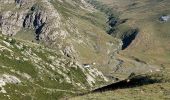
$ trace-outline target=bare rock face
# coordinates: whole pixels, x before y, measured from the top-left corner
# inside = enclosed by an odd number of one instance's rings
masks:
[[[62,15],[59,14],[57,10],[53,5],[52,3],[51,3],[47,0],[38,0],[40,1],[32,0],[1,0],[0,3],[5,7],[2,7],[6,10],[2,10],[2,12],[0,20],[1,23],[0,24],[2,28],[2,34],[9,35],[11,36],[16,34],[18,32],[23,28],[34,29],[35,33],[35,38],[36,40],[51,41],[55,41],[56,39],[61,40],[65,39],[68,35],[68,31],[61,27],[66,27],[61,24],[61,19]],[[87,7],[88,9],[89,5],[83,0],[81,0],[80,3],[81,8],[85,9],[87,9],[83,7]],[[70,0],[65,1],[75,5],[75,6],[79,5],[75,1],[71,3]],[[8,5],[10,9],[6,9],[5,5]],[[14,7],[13,8],[13,9],[10,8]]]
[[[61,16],[55,7],[54,7],[52,3],[47,0],[38,0],[40,1],[32,0],[0,0],[1,4],[5,10],[2,10],[1,18],[0,19],[2,30],[2,34],[10,35],[10,36],[14,35],[23,28],[35,29],[35,39],[37,40],[54,41],[57,39],[61,39],[61,40],[67,37],[68,33],[68,31],[61,27],[64,27],[62,23],[61,25],[61,20],[62,14]],[[80,8],[88,10],[92,10],[92,7],[83,0],[80,0],[79,4],[78,1],[67,0],[66,2],[76,6],[80,6]],[[5,5],[8,5],[10,9],[6,9]]]
[[[58,33],[62,33],[61,30],[57,30],[57,29],[61,29],[60,26],[60,16],[59,14],[53,6],[46,0],[42,0],[41,2],[43,5],[36,4],[37,2],[33,0],[29,1],[25,0],[12,0],[14,1],[10,0],[11,1],[1,2],[4,4],[16,4],[14,9],[20,9],[22,10],[10,11],[4,11],[1,16],[1,22],[2,30],[2,34],[10,35],[10,36],[14,35],[23,28],[35,29],[35,34],[36,40],[40,40],[40,38],[46,40],[50,39],[54,39],[53,35],[61,35]],[[21,8],[18,8],[18,4],[19,6]],[[52,36],[49,36],[49,32],[50,34]],[[65,34],[61,34],[64,36],[65,36]],[[56,29],[57,31],[57,32],[55,31]]]
[[[2,28],[2,34],[9,35],[11,36],[16,34],[21,28],[22,26],[23,16],[24,12],[16,13],[18,12],[15,13],[10,11],[6,11],[8,12],[2,13],[2,20],[1,24]]]
[[[33,1],[34,0],[2,0],[0,1],[1,3],[1,7],[2,5],[1,12],[1,19],[0,17],[1,21],[1,28],[2,34],[6,35],[10,35],[10,36],[14,35],[19,31],[21,30],[23,21],[24,21],[24,17],[29,10],[25,8],[21,8],[21,6],[29,7],[27,6],[32,5]]]
[[[39,11],[34,12],[35,7],[34,9],[32,6],[31,10],[32,12],[27,14],[24,19],[23,23],[23,27],[26,28],[33,28],[35,30],[36,36],[36,40],[39,40],[39,36],[41,32],[42,34],[42,30],[45,24],[47,19],[46,14],[45,12]]]

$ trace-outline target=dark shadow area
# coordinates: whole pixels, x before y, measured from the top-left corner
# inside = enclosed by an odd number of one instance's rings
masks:
[[[130,30],[126,32],[124,37],[122,39],[123,45],[122,46],[122,50],[126,49],[132,42],[136,37],[139,32],[139,30],[137,29],[130,29]]]
[[[140,63],[147,64],[146,62],[140,59],[133,56],[132,55],[132,59]]]
[[[119,89],[131,88],[138,87],[145,85],[153,84],[157,83],[161,83],[163,81],[160,79],[152,79],[151,76],[136,76],[130,75],[129,77],[133,76],[131,77],[133,78],[123,80],[115,83],[112,83],[112,84],[101,87],[88,92],[82,93],[77,94],[77,96],[81,96],[86,95],[92,93],[104,92],[109,91],[113,91]]]
[[[15,3],[19,4],[22,0],[15,0]]]
[[[39,38],[43,28],[45,24],[46,23],[42,23],[42,25],[38,27],[35,31],[36,35],[36,39],[37,41],[41,39]]]
[[[115,83],[109,85],[96,89],[90,92],[92,93],[99,92],[103,92],[112,90],[112,91],[117,89],[130,88],[137,87],[145,85],[147,85],[156,83],[160,83],[161,81],[162,80],[152,79],[150,77],[146,76],[140,76],[127,80],[125,80]]]
[[[24,18],[23,25],[24,29],[25,27],[29,27],[31,26],[27,26],[27,19],[28,19],[30,15],[29,14],[25,16],[27,17]]]
[[[46,23],[44,22],[43,21],[41,17],[42,16],[41,12],[36,14],[35,13],[35,18],[33,17],[34,15],[33,13],[27,14],[24,20],[23,25],[24,28],[34,28],[35,32],[35,38],[38,42],[40,39],[40,35],[42,32],[42,30],[44,26]],[[32,10],[32,11],[36,9],[35,7],[30,9]]]
[[[3,16],[1,15],[1,11],[0,13],[0,29],[2,27],[3,21],[2,22]]]

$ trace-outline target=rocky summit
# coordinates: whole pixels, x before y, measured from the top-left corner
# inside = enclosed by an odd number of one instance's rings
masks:
[[[123,88],[131,87],[148,84],[159,85],[154,87],[168,87],[170,74],[168,74],[170,57],[169,54],[169,29],[170,11],[169,7],[170,3],[168,0],[89,0],[0,0],[0,100],[43,100],[74,99],[78,100],[99,99],[105,100],[112,99],[120,99],[119,94],[122,91],[118,91],[114,94],[115,98],[110,97],[110,94],[103,98],[103,94],[107,94],[107,90],[113,90],[121,88],[123,92],[128,91]],[[159,90],[166,94],[169,89]],[[91,98],[91,93],[102,92],[101,94],[93,94]],[[124,99],[136,99],[131,96]],[[168,96],[160,95],[164,98],[168,98]],[[153,91],[149,87],[147,91]],[[134,90],[127,90],[133,92],[134,94]],[[79,95],[86,95],[84,96],[79,97]]]

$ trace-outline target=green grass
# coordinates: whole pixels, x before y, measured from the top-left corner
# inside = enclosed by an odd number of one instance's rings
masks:
[[[18,60],[10,59],[7,57],[3,55],[5,54],[1,54],[0,59],[0,63],[1,63],[5,66],[9,66],[9,67],[14,69],[15,70],[16,70],[27,73],[33,77],[36,77],[37,76],[37,72],[34,65],[32,64],[30,63],[32,62]]]
[[[84,73],[80,67],[76,65],[74,65],[68,66],[67,64],[71,59],[66,57],[62,55],[56,50],[52,50],[46,47],[37,44],[32,42],[28,42],[28,40],[21,40],[15,37],[16,38],[7,37],[2,35],[1,37],[0,35],[0,48],[8,48],[0,51],[0,74],[6,74],[13,75],[20,79],[22,82],[19,84],[8,84],[4,87],[8,94],[3,94],[1,92],[0,95],[1,99],[5,99],[8,97],[5,95],[9,94],[11,98],[16,99],[29,99],[46,100],[47,98],[53,100],[58,99],[62,97],[69,97],[78,93],[82,92],[87,91],[90,87],[86,79],[86,77],[85,73],[89,73],[88,69],[87,71],[86,69]],[[79,88],[71,83],[68,83],[63,75],[64,74],[66,75],[73,81],[77,83],[80,83],[86,89]],[[32,78],[28,79],[20,74],[24,74],[25,73],[31,76],[31,77]],[[98,83],[98,78],[100,81],[104,81],[98,77],[96,79],[96,86],[102,83]],[[56,70],[52,70],[52,68],[48,65],[51,64],[56,68],[58,68]],[[53,62],[55,61],[59,61],[59,65],[54,65]],[[49,59],[50,55],[54,57],[54,61]],[[33,58],[41,60],[37,63],[35,62]],[[9,46],[2,42],[5,41],[7,42],[11,45]],[[19,49],[16,45],[18,45],[23,47]],[[27,58],[29,60],[24,61],[23,58]],[[63,74],[59,74],[58,70],[62,72]],[[26,55],[27,53],[25,52],[29,52],[30,55]],[[20,59],[18,60],[15,58],[19,57]],[[73,66],[77,66],[77,68],[71,67]],[[7,50],[11,50],[11,52]]]
[[[34,30],[28,29],[22,29],[13,37],[18,38],[24,40],[37,42],[35,40],[35,36],[34,32],[35,34]]]

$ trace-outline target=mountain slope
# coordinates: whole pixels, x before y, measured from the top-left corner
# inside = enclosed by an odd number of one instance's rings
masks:
[[[96,10],[87,4],[83,1],[74,1],[70,0],[62,1],[54,0],[49,2],[46,0],[41,0],[23,1],[24,3],[20,6],[12,0],[8,4],[6,1],[3,5],[2,14],[2,34],[11,34],[17,38],[39,43],[48,46],[49,48],[61,50],[64,54],[85,64],[90,64],[95,63],[98,65],[103,65],[107,64],[111,54],[120,49],[121,45],[121,41],[110,36],[105,33],[105,23],[107,19],[104,14]],[[5,8],[6,5],[16,6],[13,10],[10,8]],[[101,60],[105,57],[105,61]]]
[[[103,74],[102,73],[93,68],[85,68],[80,64],[78,62],[74,61],[67,57],[60,54],[56,53],[57,51],[46,48],[40,45],[29,43],[30,42],[21,41],[6,37],[1,35],[0,38],[1,39],[0,46],[0,53],[1,51],[0,60],[0,64],[1,68],[0,75],[0,83],[1,91],[0,95],[1,99],[10,99],[8,98],[17,99],[45,99],[43,100],[48,99],[49,96],[51,99],[58,98],[65,96],[65,94],[69,95],[74,94],[77,92],[85,91],[106,81],[108,80],[103,76]]]
[[[0,56],[0,67],[2,70],[0,74],[0,83],[1,91],[0,96],[4,99],[10,98],[19,99],[57,99],[84,92],[88,92],[94,89],[110,84],[118,83],[122,80],[127,80],[138,75],[151,73],[155,71],[160,73],[156,79],[160,78],[167,82],[169,74],[166,75],[169,58],[168,54],[169,47],[164,45],[168,45],[168,30],[169,21],[165,21],[161,18],[167,17],[169,12],[169,2],[166,0],[155,0],[151,1],[147,0],[142,1],[140,0],[134,1],[136,0],[107,0],[99,2],[95,0],[0,0],[0,31],[3,35],[0,36],[0,49],[1,47]],[[156,55],[157,51],[161,51],[160,55]],[[161,35],[162,31],[166,34]],[[162,27],[159,31],[158,27]],[[154,4],[157,6],[150,6]],[[163,71],[159,72],[161,68]],[[166,88],[169,85],[165,85]],[[160,83],[159,85],[164,85]]]
[[[81,97],[73,98],[73,100],[82,99],[80,100],[93,99],[91,100],[95,99],[104,100],[111,99],[134,100],[139,99],[152,100],[150,99],[159,100],[165,100],[170,98],[169,93],[170,93],[169,89],[170,83],[170,73],[169,75],[170,67],[170,63],[169,49],[170,51],[169,44],[169,30],[170,20],[166,20],[161,18],[165,16],[169,16],[170,12],[169,5],[170,7],[170,1],[168,0],[113,0],[96,0],[102,2],[113,10],[113,14],[115,11],[119,19],[127,19],[126,23],[116,25],[114,28],[118,30],[112,33],[114,37],[115,36],[123,40],[123,39],[125,39],[118,35],[125,35],[126,37],[127,32],[127,28],[138,28],[139,32],[135,38],[130,44],[130,45],[118,54],[120,60],[125,60],[125,62],[123,66],[132,66],[129,62],[130,59],[140,62],[146,63],[148,64],[160,66],[162,70],[158,73],[159,74],[153,77],[157,79],[161,79],[161,82],[156,83],[152,82],[151,83],[146,85],[141,82],[136,82],[138,83],[134,85],[130,85],[130,87],[118,88],[115,90],[108,91],[100,93],[89,94]],[[143,84],[142,86],[140,85]]]
[[[65,97],[90,90],[106,83],[110,81],[103,75],[103,73],[97,70],[99,66],[103,67],[107,65],[108,61],[112,60],[111,55],[115,53],[120,49],[121,45],[121,41],[112,37],[106,34],[104,28],[106,19],[104,14],[96,10],[91,6],[82,0],[64,0],[66,1],[54,0],[49,1],[47,0],[9,0],[7,1],[1,0],[0,3],[1,8],[0,15],[1,34],[0,39],[1,37],[0,43],[1,47],[0,56],[0,66],[1,70],[0,77],[0,84],[1,90],[0,97],[3,99],[40,99],[40,100],[49,98],[54,99],[58,99],[62,97]]]

